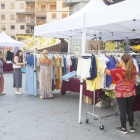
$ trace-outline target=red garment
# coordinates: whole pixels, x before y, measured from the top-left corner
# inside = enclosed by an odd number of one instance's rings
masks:
[[[127,81],[125,80],[126,76],[126,72],[125,70],[121,68],[116,68],[118,69],[110,70],[110,71],[112,78],[112,79],[116,81],[115,92],[115,96],[119,98],[124,98],[133,96],[137,95],[135,93],[135,89],[136,75],[136,71],[134,67],[133,74],[133,79],[129,81]]]
[[[0,93],[2,93],[4,88],[4,79],[3,74],[1,74],[0,81]]]
[[[71,63],[72,65],[70,67],[70,72],[74,71],[73,70],[72,58],[70,55],[71,59]]]

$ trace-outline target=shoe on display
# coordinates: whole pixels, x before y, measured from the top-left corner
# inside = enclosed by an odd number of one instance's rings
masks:
[[[130,128],[129,126],[129,129],[131,133],[135,133],[135,128],[133,127]]]
[[[22,93],[18,91],[16,91],[15,94],[18,95],[22,95]]]
[[[117,127],[116,130],[124,134],[125,134],[129,133],[127,131],[127,129],[124,129],[121,127]]]

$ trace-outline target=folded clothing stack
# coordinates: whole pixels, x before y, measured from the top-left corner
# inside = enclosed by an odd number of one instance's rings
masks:
[[[61,77],[62,80],[64,81],[68,81],[69,83],[70,79],[70,78],[74,78],[77,77],[77,71],[72,71],[74,72],[71,72]]]

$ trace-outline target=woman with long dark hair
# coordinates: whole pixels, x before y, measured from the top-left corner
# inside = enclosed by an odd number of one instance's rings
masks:
[[[135,132],[135,129],[133,125],[134,119],[134,115],[132,109],[136,94],[135,93],[136,72],[136,69],[130,56],[126,54],[122,56],[121,61],[121,65],[115,65],[120,67],[122,68],[119,68],[112,70],[105,69],[105,73],[112,76],[112,79],[116,81],[115,94],[118,104],[119,104],[120,112],[121,127],[117,127],[116,129],[121,132],[125,134],[126,133],[128,133],[126,127],[126,119],[127,121],[126,115],[128,116],[129,122],[129,129],[131,133]]]
[[[18,50],[15,55],[14,58],[13,62],[14,60],[13,64],[14,63],[13,65],[15,65],[13,72],[13,83],[14,81],[13,86],[14,87],[16,88],[15,94],[19,95],[23,94],[19,91],[19,88],[23,87],[22,86],[22,77],[21,66],[25,65],[26,64],[28,63],[26,62],[23,63],[23,58],[22,51],[20,50]]]

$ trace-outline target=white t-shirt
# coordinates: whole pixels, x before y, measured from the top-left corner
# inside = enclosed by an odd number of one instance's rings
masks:
[[[109,59],[107,57],[103,56],[101,57],[99,57],[101,64],[103,68],[100,72],[100,88],[105,88],[106,86],[106,74],[104,73],[105,69],[106,67],[107,69],[107,65],[106,65],[109,61]]]

